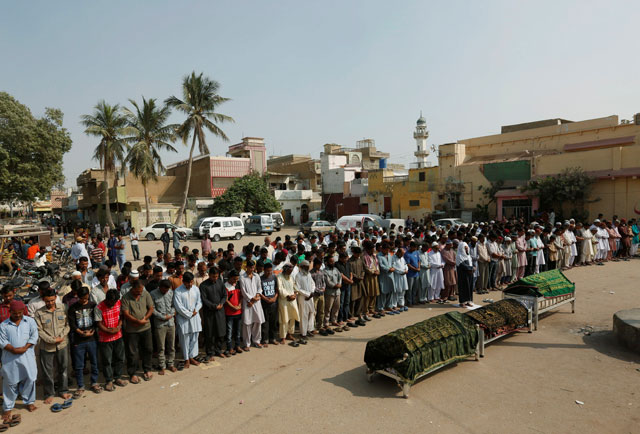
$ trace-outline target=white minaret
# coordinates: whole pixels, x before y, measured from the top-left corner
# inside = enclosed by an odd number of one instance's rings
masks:
[[[429,134],[426,123],[421,111],[413,136],[416,141],[416,151],[414,152],[417,162],[417,168],[423,168],[427,167],[427,158],[429,154],[427,145],[427,141]]]

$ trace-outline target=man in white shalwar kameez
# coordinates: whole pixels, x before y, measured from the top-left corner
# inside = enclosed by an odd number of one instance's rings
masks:
[[[398,312],[408,310],[408,308],[404,306],[405,302],[405,294],[408,289],[408,284],[407,277],[408,267],[404,258],[404,251],[402,248],[398,248],[394,255],[392,255],[391,266],[394,270],[392,276],[394,283],[395,300],[398,308]]]
[[[289,263],[283,266],[283,272],[277,276],[278,284],[278,314],[280,343],[285,344],[285,338],[292,340],[295,329],[295,323],[300,318],[298,310],[297,299],[297,286],[294,279],[291,275],[293,268]]]
[[[571,254],[571,247],[572,243],[571,232],[567,221],[563,226],[564,231],[563,236],[564,247],[563,268],[570,268]]]
[[[599,221],[601,220],[597,219],[593,221],[597,229],[596,235],[595,236],[598,242],[598,253],[596,259],[597,262],[600,263],[606,259],[609,248],[609,241],[608,243],[609,235],[604,224]]]
[[[199,312],[203,306],[199,289],[193,284],[194,276],[190,271],[183,274],[183,284],[174,290],[174,305],[176,312],[176,320],[177,332],[182,349],[185,362],[185,368],[188,368],[190,364],[199,365],[199,362],[194,358],[198,356],[199,351],[198,344],[198,338],[199,334],[202,330],[202,324]]]
[[[8,424],[12,419],[11,412],[19,395],[22,397],[24,403],[29,411],[35,410],[37,370],[34,347],[38,342],[38,328],[34,319],[25,315],[27,311],[23,302],[13,299],[10,304],[10,317],[0,325],[0,348],[2,348],[3,406],[3,421]]]
[[[537,252],[536,261],[535,274],[539,273],[541,268],[544,269],[542,266],[546,264],[544,253],[544,244],[542,240],[540,234],[541,234],[541,230],[539,227],[535,229],[535,240],[537,244]]]
[[[313,294],[316,288],[315,283],[309,271],[310,264],[307,260],[303,260],[300,264],[299,271],[295,278],[298,295],[297,299],[300,318],[300,333],[302,337],[302,341],[306,341],[306,337],[313,332],[315,324],[315,309],[313,297]]]
[[[261,348],[261,325],[265,320],[260,299],[262,292],[261,278],[254,272],[255,263],[251,260],[247,260],[246,265],[246,271],[241,274],[239,280],[239,286],[242,296],[242,305],[243,309],[242,316],[242,324],[244,344],[244,351],[248,351],[252,344],[256,347]]]
[[[572,218],[570,221],[570,230],[568,231],[571,244],[570,245],[570,253],[569,266],[571,267],[573,266],[578,252],[577,249],[577,239],[575,233],[575,222]]]
[[[423,243],[419,254],[420,266],[419,279],[420,283],[419,300],[421,304],[428,302],[428,290],[430,286],[429,276],[428,261],[428,244]]]
[[[444,287],[444,276],[443,274],[444,262],[440,252],[438,242],[434,241],[428,255],[430,278],[430,287],[428,296],[430,301],[436,300],[440,300],[441,291]]]
[[[593,236],[591,231],[585,227],[583,228],[581,224],[579,224],[580,237],[582,237],[581,246],[580,252],[581,252],[579,261],[583,264],[588,264],[592,261],[594,254],[592,240],[593,242]]]

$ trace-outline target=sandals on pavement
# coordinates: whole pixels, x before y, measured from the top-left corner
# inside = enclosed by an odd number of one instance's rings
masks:
[[[103,391],[102,387],[97,384],[95,384],[90,387],[91,391],[97,394],[101,393]]]

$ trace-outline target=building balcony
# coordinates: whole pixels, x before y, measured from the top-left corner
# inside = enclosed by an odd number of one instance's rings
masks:
[[[410,163],[409,167],[412,169],[416,169],[433,167],[433,163],[428,161],[424,163],[420,162],[414,162]]]
[[[276,200],[281,201],[304,201],[311,200],[313,196],[312,190],[274,190],[274,196]]]
[[[399,176],[386,176],[382,179],[384,183],[388,183],[403,182],[408,181],[409,176],[407,175],[403,175]]]

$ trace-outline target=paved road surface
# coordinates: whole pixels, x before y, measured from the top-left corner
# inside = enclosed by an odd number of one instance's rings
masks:
[[[449,309],[438,306],[415,308],[404,314],[373,321],[366,327],[327,337],[316,337],[309,345],[296,348],[281,346],[257,349],[208,366],[196,367],[147,382],[97,396],[90,393],[62,413],[53,414],[39,401],[40,410],[31,415],[22,410],[23,420],[21,427],[10,432],[61,432],[89,427],[96,432],[171,432],[198,433],[221,432],[293,432],[470,433],[640,433],[640,356],[624,350],[615,343],[611,333],[612,315],[617,310],[638,306],[640,259],[599,267],[594,266],[567,271],[568,277],[576,282],[578,301],[573,315],[568,305],[542,319],[539,332],[519,334],[490,345],[481,361],[465,361],[432,374],[415,385],[408,400],[402,399],[400,390],[391,379],[376,377],[372,384],[366,381],[363,355],[367,340]],[[597,330],[587,337],[577,330],[588,325]],[[152,243],[142,242],[143,249],[153,248]]]

